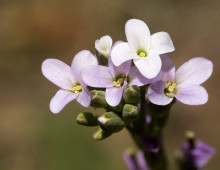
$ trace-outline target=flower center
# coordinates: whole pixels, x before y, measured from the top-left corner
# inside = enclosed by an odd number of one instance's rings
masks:
[[[126,79],[125,75],[122,75],[119,77],[114,81],[113,80],[114,87],[120,88],[120,86],[121,88],[124,83],[124,81],[127,81],[127,77]]]
[[[169,93],[171,93],[175,94],[176,92],[176,88],[175,90],[176,86],[176,83],[172,82],[168,82],[164,90],[165,95],[168,97],[173,97],[169,95],[171,94]]]
[[[73,92],[76,93],[80,93],[82,90],[82,86],[79,82],[79,84],[74,85],[72,89]]]
[[[143,50],[139,50],[137,53],[139,57],[146,57],[147,55],[148,54],[144,51]]]

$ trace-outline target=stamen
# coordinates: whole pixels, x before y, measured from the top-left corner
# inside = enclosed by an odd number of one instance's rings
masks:
[[[146,57],[146,53],[144,52],[140,52],[139,55],[141,57]]]
[[[75,93],[80,93],[82,90],[82,85],[80,84],[73,86],[72,91]]]
[[[169,95],[171,94],[169,93],[171,93],[175,94],[176,92],[176,88],[175,90],[176,86],[176,83],[172,82],[168,82],[164,90],[165,95],[168,97],[173,97]]]
[[[123,87],[121,86],[125,83],[123,82],[128,80],[127,79],[125,76],[125,75],[123,75],[120,77],[115,81],[113,81],[114,86],[118,88]]]

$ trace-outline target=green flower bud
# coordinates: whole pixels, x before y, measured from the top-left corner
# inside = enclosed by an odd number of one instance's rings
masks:
[[[101,116],[98,118],[98,123],[99,121],[101,128],[102,126],[102,129],[112,132],[117,132],[121,130],[122,130],[125,125],[125,123],[118,115],[113,112],[107,112],[105,113]]]
[[[110,136],[112,133],[108,131],[102,130],[104,129],[99,128],[93,135],[93,138],[98,141],[101,140],[102,140]]]
[[[139,112],[138,111],[138,107],[130,104],[125,104],[123,108],[123,110],[122,115],[125,121],[129,122],[135,120],[138,116]]]
[[[81,125],[88,126],[97,126],[98,124],[97,120],[97,116],[89,112],[86,112],[78,114],[77,118],[76,119],[77,123]]]
[[[91,98],[91,106],[97,108],[104,108],[108,106],[108,105],[105,98],[105,92],[101,90],[92,90],[91,92],[90,90]]]
[[[124,89],[123,93],[123,97],[125,101],[125,103],[132,104],[138,104],[140,100],[140,90],[138,86],[134,85],[130,86],[126,86]]]

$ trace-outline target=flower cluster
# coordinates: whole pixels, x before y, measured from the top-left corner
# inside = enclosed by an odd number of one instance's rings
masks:
[[[185,63],[176,71],[173,60],[165,53],[173,52],[175,49],[172,41],[168,33],[164,32],[159,32],[151,35],[148,27],[143,21],[136,19],[129,19],[125,26],[125,31],[127,42],[118,41],[113,44],[113,40],[110,36],[106,35],[95,41],[95,47],[96,53],[92,54],[90,51],[84,50],[76,54],[70,66],[57,59],[46,59],[42,65],[42,72],[45,77],[60,88],[50,102],[50,110],[54,113],[59,113],[67,104],[75,99],[84,107],[104,108],[106,112],[98,116],[92,113],[87,112],[81,113],[77,116],[77,123],[87,126],[100,126],[93,136],[95,140],[101,140],[121,130],[125,127],[133,134],[137,134],[144,147],[143,151],[157,153],[159,153],[161,144],[161,130],[165,123],[165,117],[167,117],[169,110],[175,99],[187,105],[200,105],[205,104],[208,100],[208,94],[201,84],[207,80],[211,75],[213,70],[213,65],[211,61],[202,57],[198,57],[191,59]],[[142,152],[140,152],[141,157],[136,160],[132,159],[134,163],[143,158]],[[142,163],[135,163],[135,166],[142,166]],[[150,110],[151,114],[146,114],[146,109]],[[126,156],[125,160],[131,159],[131,157]],[[161,112],[156,116],[153,112]],[[141,168],[132,168],[136,170]]]

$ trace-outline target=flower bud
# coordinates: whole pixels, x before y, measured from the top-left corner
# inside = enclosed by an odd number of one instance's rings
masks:
[[[90,90],[91,98],[91,106],[97,108],[104,108],[108,106],[108,105],[105,98],[105,92],[101,90],[92,90],[91,92]]]
[[[78,124],[86,126],[97,126],[98,124],[97,120],[97,116],[89,112],[86,112],[78,114],[77,118],[76,120]]]
[[[125,101],[125,103],[134,104],[138,104],[140,100],[140,90],[138,86],[134,85],[130,86],[126,86],[124,89],[123,93],[123,97]]]
[[[138,109],[138,107],[130,104],[125,104],[123,108],[123,110],[122,115],[124,120],[129,122],[135,120],[138,116],[138,112],[139,114]]]
[[[104,129],[99,128],[93,135],[93,138],[98,141],[101,140],[102,140],[110,136],[112,133],[108,131],[102,130]]]
[[[117,132],[121,130],[122,130],[125,125],[125,123],[118,115],[113,112],[107,112],[105,113],[101,116],[98,118],[98,122],[99,122],[101,127],[105,130],[112,132]]]

